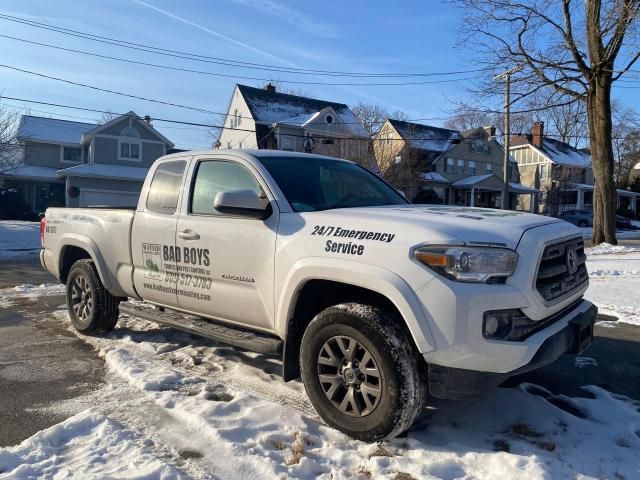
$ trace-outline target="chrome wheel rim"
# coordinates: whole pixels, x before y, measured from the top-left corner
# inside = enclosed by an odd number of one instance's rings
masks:
[[[372,413],[380,402],[382,390],[382,378],[381,373],[371,353],[358,341],[348,336],[335,336],[326,341],[323,345],[318,356],[318,378],[323,391],[328,400],[341,412],[347,415],[357,417],[363,417]]]
[[[90,318],[94,307],[94,300],[90,285],[87,279],[83,276],[78,276],[72,281],[71,292],[71,306],[75,315],[80,321],[85,322]]]

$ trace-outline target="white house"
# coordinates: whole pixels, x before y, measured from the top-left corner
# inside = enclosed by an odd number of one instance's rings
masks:
[[[362,163],[368,160],[367,152],[370,139],[362,126],[346,104],[332,102],[277,92],[275,86],[269,84],[264,89],[240,85],[236,85],[228,107],[228,112],[216,146],[220,148],[261,149],[273,149],[314,153],[350,159]]]
[[[514,136],[511,141],[510,154],[517,161],[522,184],[542,191],[541,207],[543,213],[555,213],[562,210],[573,209],[591,209],[593,205],[594,178],[591,166],[591,156],[588,149],[579,149],[558,140],[544,136],[544,122],[535,122],[530,135]],[[627,204],[633,212],[637,211],[639,194],[628,190],[617,189],[617,205]]]

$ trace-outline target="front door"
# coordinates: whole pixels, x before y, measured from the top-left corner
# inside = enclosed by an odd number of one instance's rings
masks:
[[[134,270],[134,285],[139,295],[146,301],[170,307],[177,307],[177,285],[178,277],[177,270],[175,237],[179,211],[178,206],[179,194],[187,162],[183,160],[165,162],[158,165],[150,185],[145,206],[136,210],[131,238],[131,245]]]
[[[269,201],[256,173],[249,164],[224,160],[201,160],[194,166],[191,197],[188,202],[183,202],[182,213],[178,221],[176,242],[181,255],[182,270],[178,282],[178,301],[182,309],[229,322],[251,326],[268,331],[273,331],[273,308],[274,256],[278,218],[277,207],[268,219],[260,220],[222,214],[213,207],[217,192],[253,189],[264,199],[265,203]]]

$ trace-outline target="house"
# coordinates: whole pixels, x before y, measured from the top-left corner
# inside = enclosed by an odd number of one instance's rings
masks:
[[[560,141],[544,135],[544,122],[535,122],[530,135],[514,136],[511,141],[510,154],[517,161],[522,183],[527,186],[542,190],[541,211],[548,214],[554,214],[560,211],[571,209],[593,209],[594,176],[591,166],[591,156],[588,149],[579,149]],[[637,198],[640,194],[631,191],[618,189],[617,194],[617,206],[626,205],[632,212],[637,212]]]
[[[502,192],[504,188],[503,175],[504,149],[495,137],[495,127],[484,127],[461,132],[448,129],[392,119],[387,120],[374,139],[374,153],[382,175],[394,186],[404,191],[408,198],[418,202],[439,203],[454,205],[500,208]],[[509,186],[511,208],[528,210],[535,206],[536,190],[519,185],[518,169],[512,161]]]
[[[365,164],[369,161],[367,153],[370,138],[347,105],[343,104],[277,92],[275,86],[269,84],[262,89],[243,85],[236,85],[230,101],[224,126],[216,143],[217,148],[270,149],[313,153],[348,159]]]
[[[84,123],[58,119],[23,115],[20,120],[16,137],[20,147],[19,157],[14,165],[0,173],[1,183],[12,185],[14,190],[20,191],[28,212],[39,213],[49,206],[81,207],[90,205],[121,206],[135,206],[148,169],[156,159],[168,152],[175,145],[151,126],[149,116],[143,120],[132,111],[103,124]]]

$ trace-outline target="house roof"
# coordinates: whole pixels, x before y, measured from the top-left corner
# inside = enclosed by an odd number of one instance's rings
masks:
[[[56,168],[31,165],[25,165],[12,168],[6,171],[2,172],[3,176],[19,179],[53,181],[57,180],[56,172]]]
[[[444,153],[451,149],[454,145],[451,141],[456,139],[460,139],[461,135],[458,131],[415,123],[392,119],[387,120],[411,148],[419,150],[425,153],[424,158],[427,162],[433,162]]]
[[[74,166],[59,170],[56,173],[58,177],[74,176],[75,177],[98,177],[106,179],[110,179],[141,182],[144,181],[148,172],[148,168],[138,167],[123,166],[108,164],[97,164],[86,164]]]
[[[164,136],[151,125],[145,121],[133,111],[126,112],[127,113],[114,118],[106,123],[97,125],[93,125],[93,128],[83,133],[82,138],[82,143],[89,142],[94,135],[120,122],[126,118],[132,117],[137,123],[167,144],[170,148],[174,146],[172,142]]]
[[[494,174],[486,174],[482,175],[475,175],[466,177],[459,180],[453,183],[453,186],[458,187],[468,186],[472,186],[477,184],[494,176]]]
[[[564,165],[575,166],[583,168],[591,166],[591,156],[588,150],[575,148],[561,141],[547,137],[543,137],[542,144],[540,147],[533,144],[531,134],[524,136],[520,136],[520,139],[524,138],[524,142],[521,140],[520,145],[515,145],[511,148],[516,148],[523,144],[527,144],[532,148],[536,149],[554,163]]]
[[[346,104],[327,101],[277,92],[268,91],[264,89],[237,84],[237,87],[244,99],[254,120],[259,123],[270,124],[281,122],[291,122],[294,118],[297,123],[306,118],[308,122],[310,117],[324,109],[330,106],[339,116],[341,121],[354,135],[368,137],[367,133]]]
[[[443,176],[440,173],[436,172],[424,172],[419,175],[421,179],[427,181],[445,183],[449,183],[449,181]]]
[[[22,115],[19,124],[16,136],[19,140],[29,140],[73,144],[80,144],[81,138],[84,133],[96,127],[96,123],[89,123],[77,122],[53,118],[39,117],[28,115]]]

